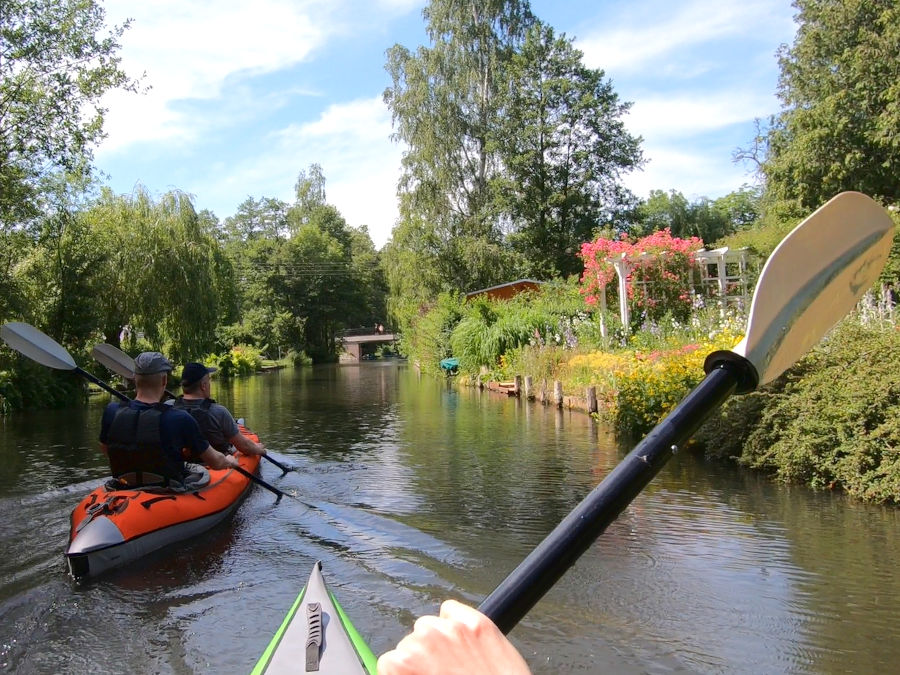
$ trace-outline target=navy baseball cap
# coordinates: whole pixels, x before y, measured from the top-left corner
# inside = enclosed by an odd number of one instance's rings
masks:
[[[206,375],[217,371],[217,368],[213,367],[207,367],[200,363],[192,362],[185,365],[182,372],[181,381],[182,386],[187,385],[191,385],[200,381]]]

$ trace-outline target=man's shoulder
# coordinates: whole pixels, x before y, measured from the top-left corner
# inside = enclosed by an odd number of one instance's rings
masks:
[[[185,410],[177,408],[173,406],[167,406],[165,411],[164,419],[171,424],[183,424],[191,422],[195,422],[193,416]]]
[[[210,411],[216,414],[227,414],[230,418],[231,414],[227,407],[223,405],[216,402],[212,402],[210,406]]]

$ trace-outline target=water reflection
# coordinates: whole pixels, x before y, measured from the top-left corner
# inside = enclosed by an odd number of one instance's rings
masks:
[[[230,521],[204,536],[83,587],[75,587],[65,578],[62,558],[71,507],[106,473],[105,461],[95,448],[101,401],[71,411],[21,414],[2,421],[0,440],[0,663],[4,669],[37,672],[247,672],[282,618],[314,560],[321,559],[334,590],[377,652],[389,648],[408,630],[415,615],[434,611],[448,595],[477,603],[617,464],[627,449],[587,417],[472,389],[456,390],[389,361],[359,365],[285,371],[214,385],[213,395],[247,421],[279,458],[300,468],[284,477],[264,463],[263,476],[297,497],[275,504],[270,493],[255,490]],[[897,511],[850,504],[839,496],[780,487],[760,477],[681,453],[659,475],[512,634],[536,673],[597,672],[886,672],[900,656],[899,587],[893,567],[900,554]]]

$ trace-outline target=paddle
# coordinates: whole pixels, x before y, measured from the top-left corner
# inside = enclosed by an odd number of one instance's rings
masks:
[[[126,402],[131,401],[128,397],[76,365],[73,358],[65,349],[51,338],[29,324],[18,322],[9,322],[0,327],[0,337],[12,348],[42,365],[56,369],[74,371]],[[287,494],[240,467],[233,467],[240,473],[278,496],[278,501]]]
[[[105,390],[124,401],[129,401],[128,397],[86,371],[77,366],[73,358],[63,347],[43,333],[29,324],[21,322],[9,322],[0,327],[0,337],[12,348],[40,364],[54,369],[74,371]]]
[[[134,380],[134,360],[125,352],[110,344],[101,343],[94,346],[92,350],[92,357],[113,372],[127,379]],[[283,471],[282,476],[286,475],[289,471],[297,471],[296,467],[285,465],[266,454],[261,456]],[[176,398],[174,394],[165,390],[172,398]]]
[[[863,194],[848,191],[835,197],[802,222],[775,249],[764,266],[753,297],[746,335],[732,351],[715,351],[707,357],[704,368],[707,375],[546,538],[478,607],[489,618],[507,634],[637,495],[714,409],[733,393],[745,393],[773,380],[804,354],[812,346],[857,303],[860,297],[876,280],[890,252],[894,224],[883,208]]]

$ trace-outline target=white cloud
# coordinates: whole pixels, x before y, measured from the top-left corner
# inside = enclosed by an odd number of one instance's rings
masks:
[[[321,164],[326,180],[326,196],[328,202],[335,205],[351,226],[367,225],[374,243],[380,248],[389,237],[397,216],[396,186],[399,175],[402,149],[389,138],[391,127],[390,116],[380,97],[330,105],[316,120],[303,124],[295,124],[270,135],[269,139],[258,155],[237,166],[221,167],[212,170],[209,178],[193,189],[205,198],[200,201],[232,203],[248,195],[278,197],[286,201],[293,201],[293,188],[299,171],[314,163]]]
[[[239,0],[223,0],[214,4],[181,0],[156,0],[144,4],[124,0],[108,0],[107,19],[110,24],[120,24],[127,18],[134,20],[122,38],[122,66],[132,77],[147,73],[143,83],[152,87],[146,94],[138,96],[113,92],[103,101],[109,108],[106,125],[109,137],[100,148],[100,152],[115,151],[140,140],[187,140],[195,136],[203,122],[173,109],[172,102],[188,99],[214,99],[220,96],[227,80],[233,78],[275,71],[303,61],[326,41],[331,33],[329,3],[325,0],[258,0],[252,4]]]
[[[692,94],[680,93],[667,96],[645,97],[635,101],[625,120],[629,131],[649,139],[669,138],[676,139],[712,131],[768,115],[776,108],[777,102],[773,94],[768,95],[749,90],[699,92]]]
[[[791,17],[785,11],[786,2],[775,0],[691,0],[690,2],[674,3],[645,2],[632,5],[619,16],[606,17],[602,26],[575,42],[583,52],[585,65],[621,75],[639,70],[651,62],[661,63],[664,56],[678,49],[736,36],[745,38],[749,36],[790,33]]]
[[[331,106],[315,121],[301,125],[295,125],[280,133],[279,138],[289,151],[294,148],[312,157],[318,157],[326,177],[326,190],[328,201],[336,206],[351,226],[368,225],[370,234],[377,247],[383,245],[389,237],[397,216],[396,188],[400,173],[401,147],[390,140],[391,126],[390,114],[380,96]]]
[[[390,10],[397,11],[401,13],[406,13],[417,8],[422,8],[427,4],[425,0],[377,0],[377,6]]]
[[[739,188],[742,184],[754,182],[754,178],[745,166],[733,163],[728,159],[667,145],[652,145],[644,147],[645,155],[649,160],[643,170],[628,175],[622,182],[639,197],[647,197],[652,189],[661,189],[667,191],[673,189],[678,190],[691,200],[701,197],[718,198]]]

